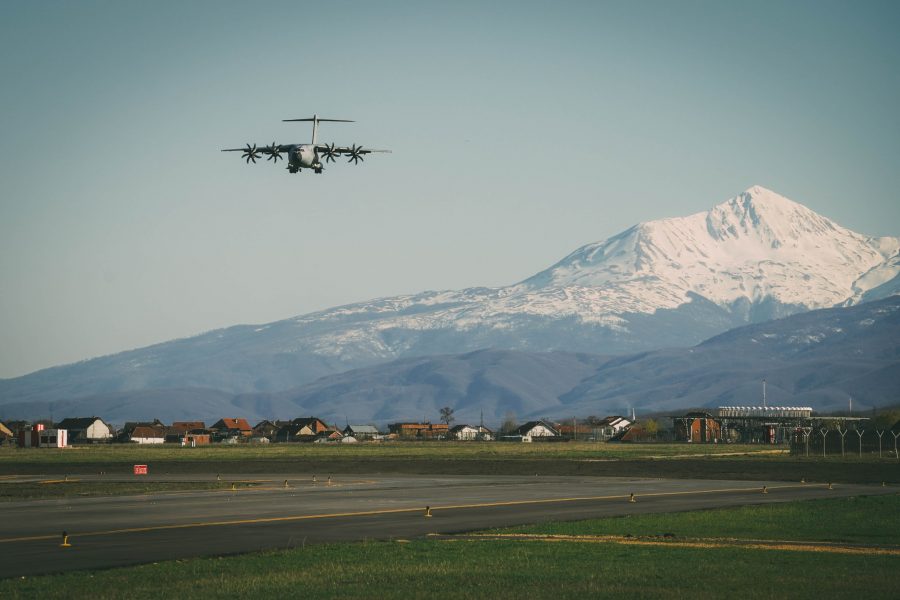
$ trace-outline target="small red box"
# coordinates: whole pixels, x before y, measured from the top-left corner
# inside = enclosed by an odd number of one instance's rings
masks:
[[[147,475],[148,473],[148,466],[146,465],[134,465],[133,470],[134,475]]]

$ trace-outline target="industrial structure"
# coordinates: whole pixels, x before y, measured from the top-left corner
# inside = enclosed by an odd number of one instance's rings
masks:
[[[676,441],[700,443],[714,443],[723,442],[738,443],[787,444],[805,436],[809,437],[810,432],[825,429],[843,430],[858,429],[868,418],[844,416],[814,416],[812,407],[784,406],[724,406],[716,409],[716,415],[706,412],[691,412],[684,415],[672,416]]]

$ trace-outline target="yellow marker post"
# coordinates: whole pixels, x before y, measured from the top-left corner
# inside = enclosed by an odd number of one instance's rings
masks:
[[[427,518],[429,518],[433,516],[431,512],[430,506],[426,506],[425,508],[425,512],[424,516]]]
[[[62,531],[62,542],[60,545],[61,548],[67,548],[72,546],[68,541],[68,535],[66,531]]]
[[[767,486],[764,485],[762,489],[762,493],[764,494],[768,494],[768,491]]]
[[[805,484],[806,483],[805,478],[806,477],[801,477],[800,483],[803,484]]]
[[[636,503],[636,499],[634,493],[631,493],[629,499],[629,503]]]
[[[828,491],[829,490],[833,490],[834,489],[832,484],[830,481],[827,486]]]

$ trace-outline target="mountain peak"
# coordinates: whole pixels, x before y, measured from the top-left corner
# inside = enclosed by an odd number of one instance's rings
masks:
[[[528,289],[591,288],[604,290],[603,297],[619,295],[646,300],[633,302],[630,307],[636,312],[651,312],[660,308],[674,308],[688,301],[692,296],[701,296],[726,309],[738,301],[757,303],[767,301],[810,308],[831,306],[859,296],[870,284],[859,281],[864,274],[883,265],[891,250],[897,247],[897,239],[875,240],[846,229],[806,207],[762,186],[756,185],[703,213],[642,223],[606,240],[583,246],[552,267],[523,282]]]

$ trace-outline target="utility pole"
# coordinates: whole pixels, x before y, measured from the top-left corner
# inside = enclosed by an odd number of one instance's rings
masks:
[[[763,407],[765,408],[767,407],[766,390],[766,379],[763,379]]]

